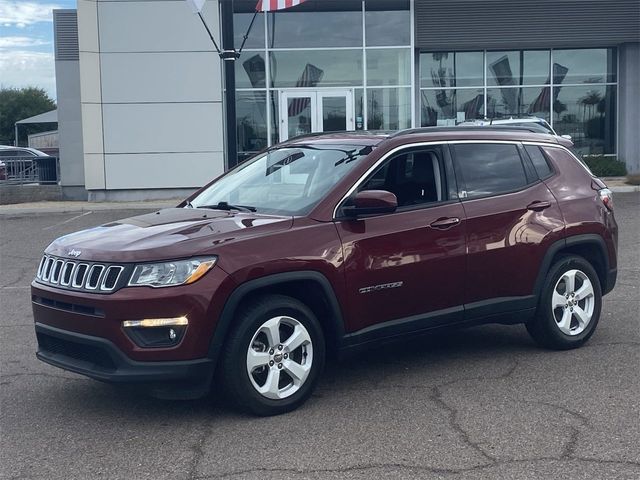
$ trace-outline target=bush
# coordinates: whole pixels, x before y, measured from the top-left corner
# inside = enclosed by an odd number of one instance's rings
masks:
[[[624,176],[627,174],[626,165],[622,162],[617,160],[617,157],[613,156],[597,155],[590,155],[582,157],[595,176],[600,177],[605,177]]]

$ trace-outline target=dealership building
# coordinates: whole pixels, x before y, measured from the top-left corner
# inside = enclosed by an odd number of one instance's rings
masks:
[[[257,1],[234,0],[233,27],[236,50],[249,30],[244,48],[235,63],[220,60],[203,26],[183,0],[78,0],[77,12],[63,9],[54,14],[63,187],[78,194],[86,189],[91,200],[177,197],[202,185],[241,159],[292,136],[321,131],[378,129],[391,130],[424,126],[448,126],[475,119],[534,116],[546,119],[560,135],[571,135],[578,151],[585,155],[617,155],[631,173],[640,171],[640,0],[309,0],[290,9],[258,14],[249,32]],[[225,121],[224,64],[235,66],[235,126]],[[215,39],[220,39],[220,1],[207,0],[202,13]],[[224,146],[227,127],[235,128],[238,155],[231,158]]]

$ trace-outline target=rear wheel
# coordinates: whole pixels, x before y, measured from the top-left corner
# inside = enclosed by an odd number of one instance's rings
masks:
[[[280,295],[270,295],[259,298],[239,313],[237,325],[226,342],[222,360],[222,373],[227,393],[235,404],[257,415],[274,415],[293,410],[307,400],[314,388],[324,364],[325,348],[323,333],[318,321],[312,311],[298,300]]]
[[[555,349],[569,349],[579,347],[589,339],[595,330],[600,316],[602,295],[599,279],[591,264],[581,257],[573,255],[561,256],[552,266],[545,281],[539,302],[536,317],[525,326],[535,341],[542,346]]]

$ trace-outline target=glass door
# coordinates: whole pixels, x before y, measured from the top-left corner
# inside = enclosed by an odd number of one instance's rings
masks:
[[[293,90],[280,90],[279,113],[280,121],[279,140],[284,141],[293,137],[317,132],[354,130],[353,92],[349,90],[308,90],[297,89]]]

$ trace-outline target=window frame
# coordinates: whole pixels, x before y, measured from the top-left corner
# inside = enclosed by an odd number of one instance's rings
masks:
[[[449,147],[447,141],[436,141],[432,142],[418,142],[399,146],[389,151],[376,161],[351,187],[336,205],[333,214],[333,221],[354,220],[343,213],[343,209],[364,184],[374,176],[377,172],[399,156],[415,152],[431,152],[435,151],[439,158],[441,186],[443,200],[399,207],[393,212],[372,216],[384,216],[431,208],[438,206],[450,204],[460,201],[459,194],[459,186]],[[368,218],[371,216],[365,216],[361,218]]]
[[[536,144],[522,144],[525,156],[528,158],[532,165],[534,170],[542,182],[543,181],[550,178],[557,174],[557,170],[552,161],[548,157],[544,150],[540,145]],[[540,174],[537,170],[529,152],[526,147],[537,148],[547,165],[549,170],[548,174],[544,176],[540,176]]]
[[[532,178],[530,171],[535,173],[535,169],[528,156],[523,155],[523,147],[522,142],[518,141],[482,140],[462,140],[448,142],[450,153],[452,159],[459,188],[458,196],[462,202],[496,197],[519,192],[527,189],[541,181],[537,174]],[[454,146],[460,144],[479,144],[502,145],[514,145],[520,158],[523,170],[525,176],[526,184],[520,187],[512,189],[488,194],[469,197],[467,191],[467,184],[460,163],[457,158]]]

